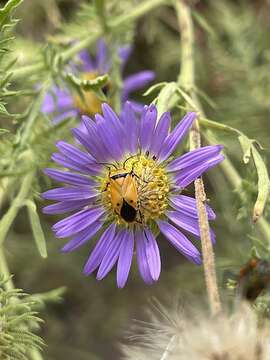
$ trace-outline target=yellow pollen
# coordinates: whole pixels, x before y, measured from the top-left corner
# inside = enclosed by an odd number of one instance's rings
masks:
[[[82,114],[91,116],[102,112],[102,110],[101,106],[102,102],[93,91],[83,91],[84,101],[79,95],[75,95],[73,100],[75,108],[79,109],[80,113]],[[89,72],[83,74],[83,79],[88,80],[94,80],[99,74],[96,72]]]
[[[170,189],[170,180],[166,173],[166,170],[154,160],[143,155],[138,154],[134,156],[128,157],[122,161],[114,164],[104,173],[104,177],[100,178],[101,184],[100,188],[102,199],[102,204],[106,207],[112,218],[119,224],[128,224],[116,213],[111,200],[110,177],[116,174],[119,174],[119,170],[123,170],[123,173],[132,173],[134,174],[133,178],[136,184],[138,198],[137,199],[137,213],[136,220],[132,223],[137,223],[143,225],[161,217],[168,206],[168,196]]]

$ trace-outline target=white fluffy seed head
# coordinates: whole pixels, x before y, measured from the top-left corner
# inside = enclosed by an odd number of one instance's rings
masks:
[[[270,360],[270,327],[268,323],[258,326],[257,318],[252,309],[247,304],[243,304],[232,314],[223,314],[217,317],[212,318],[207,314],[193,310],[189,315],[182,309],[174,310],[167,310],[163,307],[155,308],[155,311],[151,313],[151,321],[138,323],[132,331],[133,335],[129,337],[130,344],[122,347],[125,360],[240,360]]]

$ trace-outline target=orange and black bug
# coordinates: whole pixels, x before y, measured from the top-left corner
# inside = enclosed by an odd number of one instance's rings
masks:
[[[241,268],[238,275],[237,284],[237,289],[239,294],[243,297],[249,301],[255,301],[258,296],[265,290],[269,287],[270,283],[270,261],[253,257]]]
[[[110,187],[111,202],[114,211],[124,220],[129,223],[135,222],[142,223],[142,216],[141,212],[139,208],[138,199],[137,183],[136,179],[145,182],[147,181],[141,179],[133,170],[133,168],[136,162],[134,162],[131,171],[126,171],[125,166],[128,160],[135,157],[139,157],[137,154],[131,156],[125,160],[123,164],[123,168],[117,168],[115,164],[101,163],[104,165],[110,165],[114,167],[113,174],[112,176],[111,172],[111,168],[109,166],[109,180],[105,190]],[[139,213],[139,217],[137,216]]]
[[[137,186],[136,182],[135,177],[136,176],[133,171],[128,172],[124,169],[120,169],[110,177],[109,181],[112,205],[115,212],[119,215],[127,222],[133,222],[136,220],[138,211],[138,197]]]

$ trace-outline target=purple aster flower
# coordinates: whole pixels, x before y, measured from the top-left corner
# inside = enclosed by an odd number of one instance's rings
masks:
[[[69,170],[47,169],[46,174],[55,180],[64,183],[64,186],[44,192],[42,197],[58,202],[43,209],[45,214],[56,214],[70,212],[75,212],[54,225],[53,230],[58,238],[72,237],[62,249],[64,253],[72,251],[96,236],[98,240],[84,267],[84,274],[88,275],[97,270],[97,280],[103,279],[117,263],[117,285],[122,288],[127,280],[135,248],[139,271],[145,282],[150,284],[158,280],[161,269],[160,253],[156,238],[158,229],[171,244],[190,261],[196,264],[201,264],[201,254],[185,234],[189,233],[199,238],[198,216],[195,199],[181,194],[182,189],[186,187],[207,170],[222,161],[224,157],[220,153],[222,145],[206,146],[189,152],[171,161],[171,156],[190,128],[196,116],[193,112],[188,113],[170,132],[171,120],[169,112],[164,112],[158,121],[155,105],[145,106],[139,121],[130,103],[126,102],[120,119],[106,103],[102,105],[103,115],[97,114],[94,120],[86,116],[82,117],[87,133],[77,128],[73,129],[74,138],[87,150],[82,152],[78,147],[62,141],[57,143],[58,153],[53,154],[52,159],[58,164]],[[208,220],[216,219],[213,210],[207,205]],[[212,242],[216,241],[215,236],[211,229]]]
[[[73,94],[67,89],[61,89],[55,85],[45,97],[42,107],[42,111],[45,113],[54,115],[53,123],[58,123],[67,118],[84,114],[92,116],[97,113],[101,113],[101,102],[94,92],[90,91],[84,93],[85,102],[83,102],[79,96]],[[79,58],[81,62],[81,66],[78,68],[72,63],[72,69],[75,73],[79,73],[85,79],[91,80],[96,78],[98,76],[109,72],[111,65],[108,55],[108,49],[103,39],[98,41],[97,46],[96,58],[91,57],[88,51],[84,50],[79,53]],[[123,79],[123,85],[121,97],[122,104],[129,99],[130,93],[142,88],[151,82],[155,76],[154,72],[146,70],[131,75]],[[131,52],[131,47],[129,46],[119,48],[119,56],[122,61],[122,69],[125,65]],[[133,100],[132,105],[137,111],[141,111],[143,106]],[[108,89],[104,89],[105,93]]]

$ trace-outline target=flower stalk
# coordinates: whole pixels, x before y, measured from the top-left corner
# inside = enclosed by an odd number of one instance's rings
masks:
[[[0,246],[2,246],[8,232],[20,209],[24,204],[25,200],[26,200],[32,186],[32,182],[34,177],[34,172],[30,172],[23,178],[22,183],[20,189],[16,197],[13,201],[8,210],[2,218],[0,222]]]
[[[202,253],[206,285],[208,296],[210,309],[213,315],[218,314],[221,310],[221,303],[218,289],[215,265],[215,260],[213,248],[211,240],[209,224],[205,204],[207,198],[205,193],[204,184],[202,178],[198,178],[195,182],[195,194],[199,220],[199,224],[202,247]],[[189,8],[184,1],[177,0],[175,4],[181,36],[181,70],[178,81],[180,86],[186,90],[190,94],[193,101],[196,105],[196,110],[199,111],[199,106],[197,106],[197,99],[194,92],[195,82],[194,77],[195,73],[194,66],[194,61],[193,46],[194,42],[193,25]],[[190,133],[190,149],[193,150],[201,147],[201,139],[198,119],[193,124]]]

